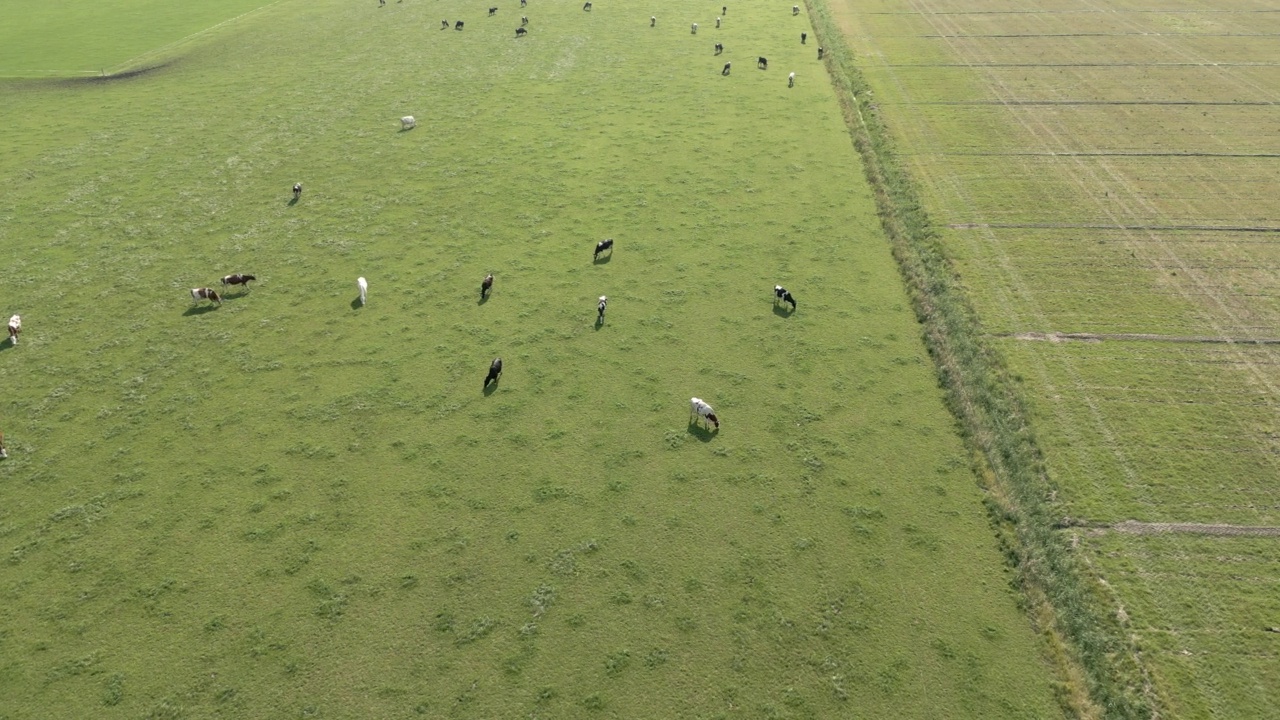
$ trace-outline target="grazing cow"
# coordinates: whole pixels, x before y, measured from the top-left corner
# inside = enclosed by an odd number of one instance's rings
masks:
[[[407,130],[416,127],[416,119],[412,116],[405,116],[401,118],[402,130]]]
[[[723,43],[716,43],[714,47],[715,55],[720,55],[723,51]]]
[[[712,407],[701,399],[694,397],[691,400],[691,416],[695,423],[701,420],[705,421],[709,427],[713,425],[718,431],[719,425],[719,421]]]
[[[791,72],[788,79],[789,81],[788,87],[794,87],[795,77],[795,73]]]
[[[518,27],[515,31],[515,36],[518,38],[527,35],[527,30],[523,27]]]
[[[731,70],[731,62],[726,62],[722,70],[722,75],[725,76],[729,75]]]
[[[807,38],[807,32],[802,32],[801,35],[801,40],[802,44],[806,44]]]
[[[490,7],[488,10],[488,15],[493,17],[496,13],[498,9],[497,7]]]
[[[357,282],[359,292],[360,300],[362,306],[366,304],[368,283],[364,277],[358,277]]]
[[[796,311],[796,302],[791,293],[781,286],[776,284],[774,289],[775,297],[775,304],[782,302],[791,303],[792,311]]]
[[[226,292],[227,287],[231,285],[244,285],[247,290],[249,286],[248,283],[256,279],[255,275],[241,274],[231,274],[222,278],[221,282],[224,287],[224,292]]]
[[[607,303],[607,296],[603,295],[599,297],[597,308],[598,316],[597,324],[603,324]]]
[[[486,389],[491,382],[497,384],[503,369],[503,363],[500,357],[493,360],[490,367],[483,386]]]
[[[209,300],[215,304],[220,305],[222,301],[221,297],[213,288],[194,288],[190,291],[193,298],[193,304],[197,303],[201,300]],[[12,331],[12,319],[11,321],[11,333]]]
[[[485,278],[482,280],[481,291],[481,295],[482,299],[485,299],[493,286],[494,278],[492,274],[487,274]]]
[[[446,18],[445,20],[442,20],[442,25],[441,29],[443,30],[448,29],[449,25],[449,23]]]
[[[694,22],[691,26],[691,34],[696,34],[698,28],[698,24]]]
[[[522,26],[526,26],[529,22],[527,16],[522,16],[521,21]]]
[[[592,3],[588,1],[584,3],[583,8],[584,11],[591,11],[592,9]]]
[[[817,57],[819,60],[823,59],[824,53],[824,48],[820,47],[819,46]]]
[[[757,66],[759,69],[763,69],[767,70],[768,62],[767,58],[763,57],[758,57]]]
[[[302,192],[303,187],[301,183],[295,183],[293,187],[293,196],[295,201],[299,199]]]
[[[12,345],[15,346],[18,344],[18,337],[21,331],[21,319],[20,315],[16,314],[9,319],[8,326],[8,334]]]
[[[716,19],[716,23],[715,27],[720,29],[721,23],[721,19],[722,18],[718,17]]]
[[[793,5],[793,16],[798,15],[799,13],[799,6],[797,5]]]
[[[651,16],[651,27],[655,27],[656,25],[656,16]]]
[[[460,20],[455,23],[454,28],[457,32],[463,30],[464,26],[464,22]]]
[[[598,242],[595,248],[593,256],[593,260],[597,259],[600,253],[606,250],[609,250],[611,255],[612,248],[614,243],[614,238],[608,238],[599,242]]]

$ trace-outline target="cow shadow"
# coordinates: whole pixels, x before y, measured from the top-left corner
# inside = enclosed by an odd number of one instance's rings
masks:
[[[593,259],[593,265],[599,265],[608,264],[612,258],[612,252],[605,256],[598,256]]]
[[[287,206],[291,207],[295,205],[299,202],[299,198],[298,197],[294,197],[287,201]]]
[[[486,398],[496,391],[501,380],[499,379],[487,385],[483,389],[483,394]]]
[[[216,305],[201,305],[197,306],[193,306],[187,309],[183,314],[185,316],[192,316],[201,315],[216,310],[220,307]]]
[[[709,442],[714,438],[718,431],[714,431],[707,428],[695,420],[690,422],[687,429],[688,433],[702,442]]]
[[[784,304],[775,304],[773,307],[773,313],[778,316],[784,318],[789,318],[794,314],[795,310]]]

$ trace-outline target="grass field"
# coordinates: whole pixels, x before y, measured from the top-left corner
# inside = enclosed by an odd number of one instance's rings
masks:
[[[1152,8],[1125,2],[1007,4],[988,0],[909,3],[833,3],[938,227],[993,345],[1005,357],[1032,409],[1033,425],[1057,490],[1061,516],[1089,529],[1068,529],[1108,592],[1109,611],[1121,619],[1151,682],[1152,707],[1163,717],[1277,717],[1274,672],[1277,568],[1265,559],[1280,526],[1275,490],[1279,459],[1277,344],[1280,206],[1275,202],[1277,136],[1270,107],[1280,89],[1280,57],[1272,40],[1280,27],[1280,13],[1261,3],[1226,0]]]
[[[0,282],[0,311],[25,317],[20,346],[0,345],[3,427],[11,458],[0,464],[0,717],[1050,717],[1060,715],[1055,683],[988,524],[968,455],[945,408],[831,86],[810,46],[796,42],[807,21],[759,1],[732,7],[717,35],[711,3],[682,17],[616,5],[530,4],[530,37],[514,39],[515,4],[488,19],[475,3],[285,1],[182,46],[168,66],[112,80],[6,81],[1,148],[0,240],[11,252]],[[234,271],[256,273],[260,282],[215,308],[191,306],[188,291]],[[688,424],[688,397],[711,401],[724,423],[716,434]],[[800,302],[795,314],[771,307],[773,283],[786,284]],[[490,359],[507,363],[497,390],[481,392]],[[617,238],[614,255],[593,264],[590,249],[604,236]],[[492,298],[479,303],[478,283],[487,271],[497,276]],[[610,296],[607,323],[593,325],[598,295]],[[354,301],[359,275],[369,278],[369,305]],[[466,20],[466,31],[438,31],[440,17]],[[417,116],[417,130],[399,131],[402,114]]]

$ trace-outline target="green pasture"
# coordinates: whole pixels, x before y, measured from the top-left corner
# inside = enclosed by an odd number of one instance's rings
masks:
[[[473,2],[284,1],[172,50],[172,64],[119,79],[8,81],[2,84],[0,193],[0,312],[24,316],[21,345],[0,344],[1,426],[11,456],[0,467],[0,717],[470,717],[1053,717],[1061,714],[1052,677],[991,530],[974,473],[940,393],[829,80],[810,45],[797,42],[808,21],[760,1],[731,6],[717,34],[719,3],[654,10],[610,2],[504,4],[494,19]],[[258,275],[251,289],[230,291],[221,307],[193,306],[188,291],[236,271]],[[689,397],[713,403],[723,424],[713,433],[688,423]],[[775,282],[796,294],[797,313],[772,306]],[[139,38],[120,33],[103,54],[128,57]],[[493,357],[506,361],[497,389],[480,386]],[[489,271],[497,278],[491,299],[480,303],[478,282]],[[592,262],[595,241],[616,238],[613,254]],[[228,18],[244,9],[226,1],[204,10]],[[610,297],[606,323],[594,324],[597,296]],[[356,301],[356,276],[369,278],[368,305]],[[465,20],[466,31],[439,30],[440,19]],[[528,38],[513,37],[522,12],[530,17]]]
[[[1280,521],[1277,502],[1280,293],[1275,115],[1268,106],[1280,88],[1280,53],[1267,39],[1280,30],[1280,15],[1253,3],[1230,0],[1154,9],[1123,2],[1018,6],[981,0],[912,5],[888,0],[866,3],[833,2],[940,237],[995,349],[1030,408],[1035,435],[1056,490],[1054,516],[1101,588],[1102,612],[1120,620],[1145,679],[1144,693],[1160,717],[1203,718],[1278,717],[1274,674],[1276,566],[1265,560]],[[1205,525],[1164,534],[1121,535],[1112,526],[1128,521]],[[1092,336],[1065,340],[1057,332]]]
[[[0,0],[0,77],[62,77],[104,73],[131,61],[162,60],[165,51],[194,36],[215,30],[237,17],[271,4],[271,0],[223,0],[190,3],[161,0],[72,0],[55,3],[35,3],[16,0]]]

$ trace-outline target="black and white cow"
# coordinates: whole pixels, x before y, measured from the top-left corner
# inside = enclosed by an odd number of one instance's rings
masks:
[[[493,360],[487,375],[485,379],[483,387],[487,388],[490,383],[497,383],[503,370],[503,363],[500,357]]]
[[[707,422],[708,427],[713,425],[718,431],[719,425],[718,417],[711,406],[699,398],[693,397],[691,400],[691,417],[696,424],[699,420]]]
[[[781,286],[776,284],[774,289],[775,299],[775,304],[782,303],[790,303],[793,312],[796,308],[796,302],[791,293]]]

